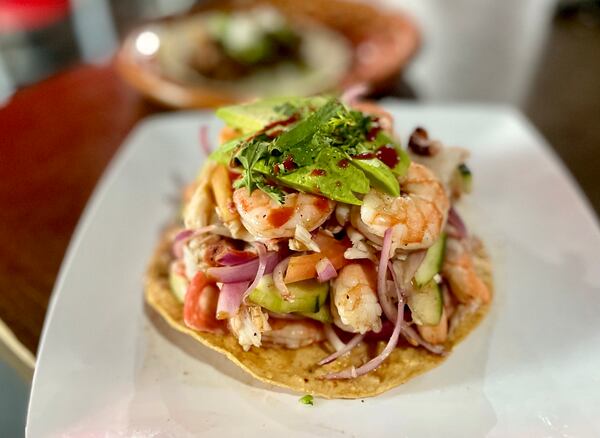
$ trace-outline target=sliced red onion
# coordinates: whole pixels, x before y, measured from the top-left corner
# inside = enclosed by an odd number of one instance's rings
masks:
[[[379,302],[385,315],[390,321],[394,321],[396,318],[396,310],[389,300],[387,294],[386,274],[387,274],[390,249],[392,241],[392,228],[388,228],[385,232],[383,240],[383,245],[380,257],[378,271],[378,277],[377,290]]]
[[[376,369],[382,362],[386,360],[396,346],[398,342],[401,330],[403,327],[404,302],[402,296],[398,293],[397,317],[395,321],[395,326],[391,336],[384,350],[377,356],[358,368],[353,366],[342,371],[325,375],[324,378],[329,379],[348,379],[357,377],[368,373]],[[386,269],[387,265],[383,267]]]
[[[318,362],[318,365],[324,365],[333,361],[345,354],[349,352],[359,344],[364,338],[364,334],[359,334],[354,336],[351,340],[340,349]]]
[[[364,83],[359,83],[352,85],[344,90],[344,91],[340,97],[340,100],[344,103],[350,105],[354,103],[357,99],[365,95],[369,92],[369,84],[362,82]]]
[[[432,353],[439,355],[446,355],[447,353],[442,345],[435,345],[430,343],[426,341],[420,336],[416,330],[415,330],[405,322],[403,320],[402,326],[402,330],[404,337],[416,344],[423,347]]]
[[[273,281],[281,296],[285,300],[289,301],[292,297],[292,295],[284,281],[284,276],[290,261],[290,257],[288,257],[283,260],[277,264],[273,270]]]
[[[209,129],[208,125],[203,125],[200,127],[199,136],[199,140],[200,146],[204,154],[208,157],[212,152],[212,147],[209,140]]]
[[[242,301],[243,294],[247,289],[250,281],[241,281],[243,282],[229,283],[224,283],[220,290],[216,313],[216,318],[220,320],[229,318],[236,314]]]
[[[220,254],[215,257],[215,262],[221,265],[226,266],[232,266],[239,265],[246,262],[256,259],[257,255],[251,252],[247,251],[241,251],[233,249],[228,248],[227,250]]]
[[[389,321],[395,321],[397,317],[397,308],[389,298],[394,295],[390,294],[390,289],[394,294],[398,294],[404,298],[405,290],[401,281],[399,280],[402,276],[402,271],[401,267],[398,267],[398,270],[394,269],[391,262],[388,262],[388,268],[392,275],[393,282],[393,287],[391,288],[388,287],[386,291],[387,295],[384,296],[383,301],[380,297],[380,303],[385,314]]]
[[[217,282],[228,283],[244,281],[249,281],[255,279],[260,263],[260,259],[255,259],[248,262],[234,266],[216,267],[211,267],[207,269],[206,273],[208,277],[217,281]],[[271,273],[273,269],[277,264],[279,260],[279,255],[275,252],[268,252],[264,258],[265,259],[266,267],[263,273]]]
[[[247,299],[246,298],[257,286],[265,273],[267,266],[267,261],[266,257],[267,253],[266,248],[263,243],[255,242],[254,241],[253,245],[256,249],[258,254],[258,261],[259,263],[257,271],[253,281],[243,294],[243,300]]]
[[[210,225],[196,229],[185,229],[177,233],[174,239],[172,249],[173,255],[178,259],[183,257],[183,248],[188,241],[197,236],[214,230],[217,227],[214,225]]]
[[[345,344],[338,336],[331,324],[324,324],[324,332],[327,339],[334,348],[337,352],[338,351],[345,347]]]
[[[453,206],[449,208],[448,217],[448,224],[453,228],[452,237],[462,239],[468,236],[467,230],[465,225],[462,219],[454,207]]]
[[[317,278],[320,283],[331,280],[333,278],[337,277],[337,272],[335,268],[331,262],[327,257],[323,257],[322,259],[318,261],[315,267],[317,274]]]

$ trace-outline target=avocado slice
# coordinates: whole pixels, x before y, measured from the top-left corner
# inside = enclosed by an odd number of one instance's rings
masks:
[[[278,313],[289,313],[296,312],[314,314],[319,312],[327,298],[329,290],[329,283],[321,283],[313,279],[291,283],[287,285],[292,297],[290,301],[284,300],[275,286],[273,280],[272,275],[268,274],[263,277],[256,288],[249,294],[248,299],[252,302],[268,310]]]
[[[220,107],[215,114],[229,126],[238,129],[244,134],[252,133],[259,130],[270,123],[291,116],[295,110],[304,107],[309,107],[317,108],[326,103],[328,98],[321,96],[307,98],[293,97],[280,97],[267,99],[245,104]]]

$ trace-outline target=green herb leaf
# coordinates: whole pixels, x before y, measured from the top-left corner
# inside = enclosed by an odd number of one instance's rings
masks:
[[[305,395],[299,399],[299,402],[306,405],[314,405],[314,399],[312,395],[306,394],[308,395]]]
[[[320,141],[312,141],[316,133],[343,107],[340,103],[334,100],[330,100],[323,106],[303,120],[299,122],[294,126],[280,135],[273,143],[270,149],[271,152],[277,151],[283,156],[291,156],[296,166],[301,167],[310,164],[314,159],[323,145]]]

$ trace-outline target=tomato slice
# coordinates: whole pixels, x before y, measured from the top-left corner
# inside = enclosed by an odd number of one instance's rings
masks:
[[[219,291],[216,285],[211,284],[203,272],[198,272],[191,281],[188,287],[184,302],[184,321],[187,327],[200,331],[211,332],[218,332],[223,330],[223,322],[216,320],[216,310],[218,301]]]

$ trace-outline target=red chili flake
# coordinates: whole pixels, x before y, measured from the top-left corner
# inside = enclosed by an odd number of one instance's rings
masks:
[[[293,157],[291,156],[287,156],[283,163],[282,163],[285,170],[288,171],[293,170],[296,166],[293,160]]]
[[[323,169],[314,169],[311,173],[312,176],[323,176],[327,174],[327,172]]]
[[[279,164],[274,164],[273,167],[273,173],[274,175],[278,175],[280,171]]]
[[[376,154],[377,158],[391,168],[395,167],[399,161],[398,154],[396,150],[392,147],[385,145],[376,150]]]
[[[338,166],[341,168],[347,168],[349,164],[349,160],[344,158],[345,159],[342,159],[338,162]]]

